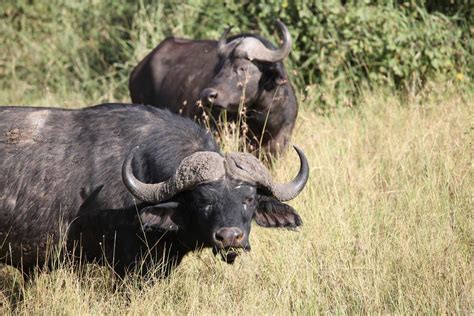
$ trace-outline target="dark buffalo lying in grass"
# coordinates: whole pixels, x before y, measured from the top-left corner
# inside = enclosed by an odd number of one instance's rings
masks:
[[[240,250],[250,250],[249,235],[252,218],[263,227],[298,227],[302,220],[292,207],[282,202],[292,199],[303,189],[308,177],[308,165],[303,153],[297,149],[301,164],[299,173],[291,183],[275,184],[264,166],[253,155],[241,153],[221,154],[213,138],[201,127],[190,120],[151,106],[114,104],[105,104],[79,110],[21,107],[0,107],[0,261],[20,268],[27,273],[37,266],[48,264],[48,247],[63,240],[65,253],[80,257],[81,262],[95,261],[112,265],[121,276],[143,258],[148,262],[165,263],[167,274],[188,252],[209,246],[226,261],[232,263]]]
[[[290,54],[292,40],[289,32],[285,25],[278,20],[277,24],[282,32],[283,44],[277,49],[266,39],[254,34],[238,34],[227,39],[228,29],[219,41],[209,40],[191,40],[168,38],[161,43],[136,66],[130,77],[129,86],[131,98],[134,103],[148,104],[164,108],[191,118],[201,118],[203,109],[200,104],[211,110],[212,120],[217,120],[222,108],[228,111],[228,121],[238,121],[238,112],[244,112],[248,126],[247,141],[251,150],[262,148],[266,154],[278,155],[287,147],[297,116],[298,106],[294,91],[290,83],[282,61]],[[243,100],[243,109],[239,107]]]

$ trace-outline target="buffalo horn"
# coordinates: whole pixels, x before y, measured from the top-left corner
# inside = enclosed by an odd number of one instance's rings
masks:
[[[277,62],[282,60],[288,56],[291,50],[292,41],[291,36],[286,26],[279,20],[275,22],[281,31],[282,35],[283,43],[279,49],[273,50],[266,47],[261,41],[256,38],[252,37],[245,37],[235,50],[234,54],[238,57],[248,58],[249,60],[253,60],[253,59],[266,62]]]
[[[220,56],[224,56],[227,55],[230,42],[228,45],[226,40],[229,33],[233,27],[234,26],[229,26],[224,32],[221,36],[218,42],[217,47],[218,53]],[[235,43],[234,45],[231,46],[235,46]]]
[[[305,186],[309,176],[309,166],[306,158],[302,150],[295,146],[294,147],[300,157],[300,169],[296,177],[290,183],[282,184],[274,183],[268,170],[257,158],[250,154],[244,153],[229,153],[225,155],[226,163],[227,173],[237,179],[250,182],[255,183],[262,188],[271,193],[274,197],[280,201],[287,201],[293,199],[302,191]]]
[[[132,195],[138,199],[148,203],[156,204],[169,199],[181,191],[191,188],[201,183],[217,180],[224,176],[225,172],[223,157],[219,153],[204,151],[195,153],[183,159],[176,170],[175,174],[168,179],[162,182],[151,184],[142,182],[135,177],[132,170],[132,161],[135,153],[139,147],[138,146],[133,149],[124,162],[122,169],[122,178],[125,185]]]

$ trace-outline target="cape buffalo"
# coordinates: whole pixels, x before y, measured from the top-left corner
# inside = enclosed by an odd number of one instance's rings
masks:
[[[226,261],[232,264],[240,249],[250,250],[249,236],[251,219],[266,227],[298,227],[302,220],[292,207],[282,202],[295,198],[303,188],[308,178],[308,165],[304,154],[295,147],[300,159],[300,171],[292,182],[285,184],[274,183],[266,168],[253,155],[242,153],[222,154],[211,135],[192,121],[165,110],[143,105],[106,104],[77,110],[23,107],[0,107],[0,261],[22,268],[27,274],[34,266],[47,264],[48,242],[58,243],[62,239],[66,253],[81,256],[80,262],[94,261],[111,264],[120,276],[146,256],[148,262],[164,262],[166,267],[176,266],[187,252],[209,246]]]
[[[164,108],[191,118],[200,118],[203,110],[201,104],[210,110],[215,122],[223,108],[228,111],[228,120],[237,121],[240,113],[244,113],[248,129],[247,142],[251,150],[262,148],[265,154],[278,155],[287,147],[297,116],[298,106],[294,91],[289,81],[282,61],[290,53],[292,41],[287,27],[281,22],[276,22],[281,31],[283,42],[280,48],[276,48],[266,39],[254,34],[239,34],[226,39],[229,29],[224,33],[219,41],[207,40],[187,40],[170,37],[164,40],[136,66],[131,74],[129,84],[131,98],[134,103],[148,104]]]

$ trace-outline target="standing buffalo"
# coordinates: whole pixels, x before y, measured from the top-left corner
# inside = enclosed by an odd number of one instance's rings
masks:
[[[276,22],[282,33],[283,44],[277,49],[269,41],[257,35],[249,34],[240,34],[226,39],[229,29],[223,35],[219,41],[207,40],[191,40],[168,38],[161,43],[137,65],[130,76],[129,86],[132,102],[137,103],[165,107],[176,113],[193,118],[200,118],[203,110],[196,101],[200,100],[203,105],[210,109],[215,121],[223,108],[229,112],[228,120],[237,120],[239,112],[244,113],[248,127],[247,141],[251,149],[262,148],[267,154],[278,155],[287,147],[297,116],[298,106],[294,91],[289,81],[282,62],[290,53],[292,40],[289,31],[281,21]],[[242,105],[245,111],[238,107]]]
[[[251,220],[264,227],[298,227],[302,220],[292,207],[281,202],[295,198],[303,188],[308,178],[308,165],[304,154],[295,147],[300,159],[300,171],[292,182],[280,185],[273,181],[267,169],[253,155],[241,153],[221,154],[212,136],[189,119],[177,116],[165,110],[143,105],[105,104],[79,110],[20,107],[0,107],[0,261],[22,268],[27,273],[35,266],[47,263],[48,242],[58,243],[60,239],[68,253],[81,256],[81,261],[108,262],[121,276],[141,258],[147,258],[149,262],[163,262],[167,268],[178,264],[186,253],[204,247],[210,247],[226,261],[232,263],[238,253],[237,249],[250,250],[249,237]]]

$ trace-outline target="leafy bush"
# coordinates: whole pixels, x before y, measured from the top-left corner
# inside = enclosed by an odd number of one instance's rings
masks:
[[[256,31],[270,37],[274,34],[274,21],[278,18],[287,24],[295,40],[288,64],[292,78],[298,90],[319,100],[311,103],[325,111],[337,105],[351,105],[355,103],[362,88],[383,86],[405,92],[416,93],[426,81],[441,76],[464,78],[472,76],[472,59],[473,49],[465,6],[458,10],[452,6],[446,12],[449,16],[439,13],[439,6],[436,1],[407,4],[378,4],[376,0],[362,3],[331,1],[294,1],[266,0],[255,2],[226,1],[222,6],[211,0],[166,1],[158,4],[153,1],[110,0],[75,2],[58,0],[49,2],[29,1],[5,1],[0,6],[0,31],[2,35],[0,45],[0,91],[15,90],[17,95],[0,96],[8,101],[21,99],[22,104],[52,90],[59,94],[74,91],[87,96],[95,103],[112,99],[128,100],[127,80],[132,67],[151,49],[167,36],[173,35],[191,38],[218,38],[228,24],[235,25],[237,31]]]
[[[65,95],[72,90],[98,100],[102,98],[100,92],[106,85],[114,84],[112,79],[120,69],[117,64],[129,59],[128,39],[133,11],[132,6],[124,1],[118,2],[112,0],[75,2],[67,1],[8,1],[0,5],[0,30],[1,34],[0,51],[0,72],[2,76],[0,83],[1,90],[16,90],[23,104],[50,91]]]
[[[266,0],[259,3],[249,3],[246,8],[250,13],[243,18],[250,16],[257,22],[257,28],[263,28],[263,25],[271,25],[271,21],[279,17],[288,24],[294,36],[295,47],[292,55],[294,68],[301,69],[299,84],[315,84],[322,107],[337,104],[352,104],[363,86],[375,87],[386,86],[414,93],[428,80],[440,75],[452,75],[466,67],[468,53],[462,42],[462,29],[454,23],[454,18],[449,18],[439,13],[430,14],[423,8],[414,6],[406,8],[381,5],[342,4],[337,1],[292,1]]]

